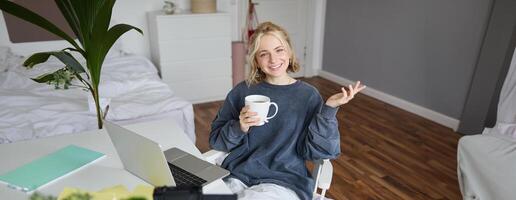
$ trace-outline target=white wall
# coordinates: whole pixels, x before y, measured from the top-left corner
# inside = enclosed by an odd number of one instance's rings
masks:
[[[118,0],[115,5],[112,20],[113,23],[126,23],[138,27],[143,30],[144,34],[143,36],[135,31],[130,31],[122,36],[119,44],[124,51],[145,56],[150,58],[149,31],[147,25],[147,20],[146,13],[149,11],[161,9],[163,5],[163,1],[159,0],[151,0],[147,1],[137,0]],[[68,43],[61,41],[38,42],[18,43],[14,44],[10,42],[7,31],[3,15],[0,15],[0,45],[5,46],[10,46],[13,51],[14,52],[21,55],[28,55],[35,52],[43,51],[56,50],[68,47]],[[239,28],[237,28],[240,22],[238,20],[238,5],[239,1],[235,0],[217,0],[217,10],[224,12],[230,12],[232,15],[232,36],[233,40],[238,40],[239,36]],[[181,10],[190,10],[190,0],[170,0],[176,3]]]
[[[154,0],[152,1],[130,0],[118,0],[115,6],[113,16],[113,22],[118,23],[127,23],[139,27],[144,31],[144,35],[142,36],[138,33],[133,31],[122,36],[121,41],[123,49],[128,52],[146,56],[150,58],[150,47],[148,29],[146,12],[154,10],[159,10],[163,5],[163,1],[158,1]],[[217,10],[223,12],[234,12],[236,5],[230,3],[237,3],[233,0],[217,0]],[[173,0],[182,12],[190,11],[190,0]],[[235,35],[235,31],[232,31],[233,35],[233,40],[237,40],[237,35]],[[232,24],[232,29],[237,31],[236,24]],[[232,15],[232,19],[238,18]]]

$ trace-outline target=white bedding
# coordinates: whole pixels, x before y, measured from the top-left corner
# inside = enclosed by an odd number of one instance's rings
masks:
[[[90,93],[78,88],[63,90],[57,90],[51,85],[37,83],[29,79],[45,72],[50,72],[60,68],[61,63],[49,61],[48,63],[44,63],[32,70],[27,70],[20,66],[9,70],[0,74],[0,143],[6,143],[35,138],[63,134],[80,132],[97,128],[96,113],[88,111],[88,103],[87,99]],[[192,105],[188,102],[174,96],[170,88],[159,79],[156,69],[148,59],[138,56],[126,56],[108,59],[104,62],[100,86],[100,96],[104,98],[111,98],[110,106],[106,119],[114,121],[129,122],[141,119],[151,119],[157,116],[176,116],[176,121],[185,131],[188,136],[195,142],[195,138]]]

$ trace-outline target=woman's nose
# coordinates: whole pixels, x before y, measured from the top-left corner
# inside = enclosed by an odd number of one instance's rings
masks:
[[[269,61],[271,63],[276,63],[276,62],[278,58],[278,56],[274,54],[271,54]]]

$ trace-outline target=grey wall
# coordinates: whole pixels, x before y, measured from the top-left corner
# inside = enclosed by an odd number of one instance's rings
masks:
[[[362,80],[366,85],[386,93],[406,100],[457,119],[460,117],[475,67],[490,10],[491,0],[336,0],[327,0],[323,63],[323,70],[351,80]]]
[[[460,121],[458,132],[465,134],[480,134],[485,126],[491,127],[496,123],[497,104],[498,106],[500,92],[509,69],[516,44],[516,1],[512,0],[495,0],[489,22],[485,38],[484,38],[481,50],[471,85]]]

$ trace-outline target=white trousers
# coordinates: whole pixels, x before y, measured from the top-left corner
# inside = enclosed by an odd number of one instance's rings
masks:
[[[282,186],[276,184],[270,183],[264,183],[256,185],[249,187],[239,180],[234,178],[228,178],[224,180],[225,183],[230,189],[233,193],[237,194],[239,200],[300,200],[296,193],[292,190]]]

